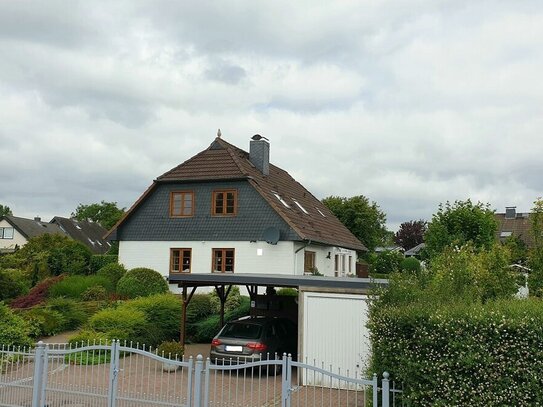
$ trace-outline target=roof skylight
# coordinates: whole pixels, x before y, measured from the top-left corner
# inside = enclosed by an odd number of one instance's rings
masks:
[[[291,208],[290,207],[286,201],[282,198],[281,197],[280,195],[274,192],[273,191],[274,196],[287,208]]]
[[[326,217],[326,216],[319,208],[315,208],[320,214],[321,215],[323,216],[321,217]]]
[[[293,199],[293,201],[300,209],[301,210],[306,214],[310,214],[309,213],[297,200]]]

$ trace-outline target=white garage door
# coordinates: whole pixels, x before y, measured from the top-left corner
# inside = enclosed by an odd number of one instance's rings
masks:
[[[302,356],[305,362],[330,369],[337,373],[339,368],[344,375],[349,371],[349,376],[354,377],[355,372],[359,372],[357,376],[365,378],[367,365],[369,361],[370,351],[369,332],[366,327],[368,308],[368,297],[364,295],[303,292],[303,311]]]

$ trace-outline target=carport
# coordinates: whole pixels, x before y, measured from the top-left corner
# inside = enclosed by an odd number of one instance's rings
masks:
[[[324,301],[336,302],[340,299],[351,299],[362,296],[367,297],[371,288],[387,284],[388,280],[364,278],[340,277],[327,277],[308,275],[248,274],[180,274],[169,274],[169,284],[177,284],[181,289],[183,302],[181,336],[180,340],[184,345],[186,341],[186,310],[195,292],[198,287],[214,287],[221,302],[220,313],[220,326],[224,326],[224,306],[233,285],[246,286],[252,305],[255,302],[260,288],[275,287],[287,287],[299,289],[299,309],[298,313],[299,327],[299,342],[310,333],[303,330],[309,328],[304,318],[310,314],[306,308],[320,299]]]

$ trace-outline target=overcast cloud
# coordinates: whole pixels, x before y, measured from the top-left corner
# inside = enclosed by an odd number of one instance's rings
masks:
[[[429,219],[441,201],[469,198],[487,202],[500,211],[507,205],[516,205],[520,211],[529,211],[535,198],[543,194],[543,46],[543,5],[541,1],[384,0],[320,2],[310,1],[199,1],[3,1],[0,10],[0,204],[8,205],[17,216],[68,216],[79,204],[108,200],[129,207],[157,176],[207,147],[220,127],[225,140],[247,150],[250,136],[258,132],[271,140],[271,161],[287,170],[318,197],[364,195],[377,202],[386,213],[391,230],[405,220]]]

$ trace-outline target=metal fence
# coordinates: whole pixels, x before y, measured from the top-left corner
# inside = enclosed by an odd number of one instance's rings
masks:
[[[306,406],[387,407],[399,405],[396,400],[400,390],[391,389],[386,372],[380,384],[376,375],[369,379],[360,378],[356,373],[336,371],[330,366],[317,366],[306,361],[295,361],[289,354],[263,360],[247,361],[236,359],[221,360],[216,365],[200,356],[186,360],[172,355],[160,355],[151,349],[114,341],[109,344],[89,343],[72,346],[65,344],[46,345],[40,342],[35,348],[0,347],[0,406],[19,407],[93,406],[102,407],[183,406],[189,407],[218,406],[240,407],[245,406],[279,406],[283,407]]]

